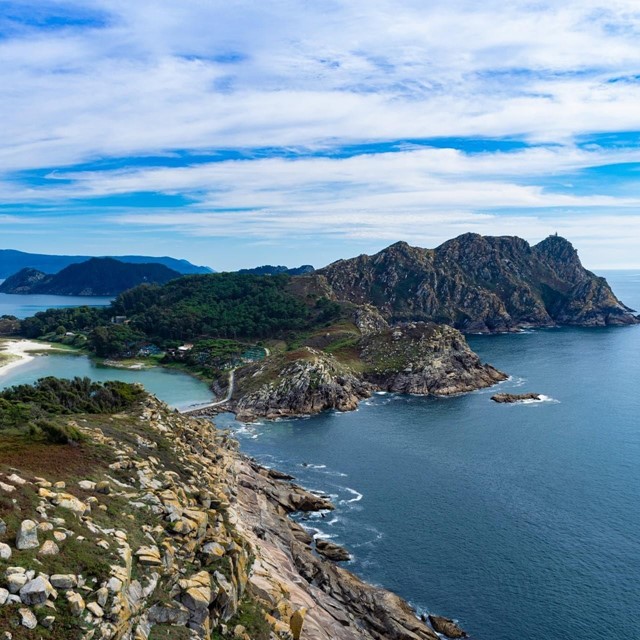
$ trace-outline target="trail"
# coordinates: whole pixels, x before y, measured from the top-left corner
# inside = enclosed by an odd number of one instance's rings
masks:
[[[234,389],[235,375],[235,369],[233,369],[229,372],[228,385],[228,389],[224,399],[218,401],[195,407],[191,407],[186,409],[181,410],[181,413],[187,414],[188,413],[205,410],[214,407],[219,406],[228,402],[231,398],[233,394]]]

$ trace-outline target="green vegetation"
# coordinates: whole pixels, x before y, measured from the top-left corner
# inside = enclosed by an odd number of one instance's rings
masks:
[[[69,381],[47,376],[32,385],[20,385],[9,388],[0,393],[0,430],[28,430],[32,436],[40,436],[50,443],[65,444],[72,442],[79,442],[82,438],[80,431],[68,423],[59,423],[51,419],[57,415],[80,414],[84,413],[93,414],[115,413],[131,407],[143,397],[145,393],[141,387],[117,381],[113,381],[102,383],[94,382],[87,378],[75,378]]]
[[[237,625],[241,625],[252,640],[268,640],[271,636],[271,629],[265,618],[265,612],[258,602],[246,595],[239,605],[237,613],[226,623],[230,633],[226,635],[222,635],[219,631],[214,630],[211,636],[212,640],[227,640],[235,637],[233,631]]]
[[[21,322],[20,334],[30,338],[44,338],[77,346],[86,346],[100,357],[131,357],[149,345],[164,350],[174,349],[187,340],[196,343],[193,356],[189,355],[188,365],[204,365],[209,369],[221,366],[224,361],[239,356],[247,347],[241,343],[250,343],[264,339],[292,341],[300,334],[336,320],[341,314],[341,305],[320,295],[303,299],[290,291],[291,276],[283,275],[265,276],[231,273],[184,276],[163,285],[142,285],[124,292],[107,308],[82,307],[71,309],[54,309],[39,313]]]

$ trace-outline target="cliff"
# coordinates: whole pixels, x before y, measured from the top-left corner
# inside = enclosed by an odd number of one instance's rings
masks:
[[[85,262],[68,266],[57,274],[49,275],[30,268],[23,269],[5,280],[0,286],[0,293],[62,295],[114,296],[126,290],[141,284],[163,284],[173,279],[178,278],[181,274],[161,264],[133,264],[125,263],[109,258],[93,258]]]
[[[336,298],[358,304],[373,304],[390,322],[413,321],[430,321],[449,324],[466,332],[493,332],[514,330],[524,327],[545,327],[559,325],[597,326],[638,323],[634,313],[616,298],[605,280],[584,269],[573,246],[564,238],[552,236],[534,246],[517,237],[485,237],[475,234],[465,234],[449,241],[434,249],[422,249],[399,242],[372,256],[365,255],[334,263],[316,273],[325,277]]]
[[[149,396],[128,411],[109,415],[56,416],[57,424],[82,438],[74,445],[56,445],[0,431],[0,628],[11,631],[13,640],[47,637],[62,640],[187,638],[253,640],[437,640],[438,636],[400,598],[383,589],[366,584],[351,573],[315,554],[313,538],[287,516],[297,510],[332,509],[330,502],[290,483],[282,474],[262,468],[238,452],[236,442],[208,421],[183,417]]]

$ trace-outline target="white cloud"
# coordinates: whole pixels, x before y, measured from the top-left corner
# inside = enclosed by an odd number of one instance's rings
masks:
[[[403,2],[351,0],[303,4],[287,0],[269,3],[187,0],[177,3],[105,0],[93,4],[108,16],[104,26],[38,31],[23,30],[0,43],[0,86],[4,87],[0,110],[4,135],[0,164],[5,170],[70,164],[96,157],[154,153],[165,150],[268,145],[310,145],[346,141],[410,138],[443,135],[523,135],[553,141],[586,132],[640,129],[640,89],[633,83],[608,83],[611,78],[634,76],[640,68],[640,13],[635,2],[565,2],[561,3],[499,2]],[[223,62],[221,56],[237,55],[238,63]]]

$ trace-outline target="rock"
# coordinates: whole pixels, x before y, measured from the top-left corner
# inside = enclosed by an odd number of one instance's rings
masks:
[[[184,626],[189,622],[190,616],[190,611],[178,602],[169,604],[156,604],[151,607],[148,612],[148,619],[151,624],[167,624]]]
[[[41,625],[45,628],[50,629],[53,625],[55,621],[56,618],[54,616],[50,615],[43,618],[40,622]]]
[[[16,539],[16,548],[19,550],[25,550],[39,547],[37,523],[31,520],[24,520],[21,524]]]
[[[19,613],[21,617],[21,624],[28,629],[32,630],[36,628],[37,624],[37,619],[34,613],[28,608],[24,607],[19,609]]]
[[[78,482],[78,486],[82,489],[88,491],[94,490],[96,487],[96,483],[92,481],[88,480],[82,480]]]
[[[0,606],[4,605],[6,603],[9,596],[9,592],[7,589],[1,588],[0,589]]]
[[[69,510],[79,515],[82,515],[89,510],[89,506],[71,494],[66,493],[58,494],[56,502],[58,507]]]
[[[463,630],[452,620],[445,617],[433,615],[428,615],[429,621],[435,631],[448,637],[453,639],[466,638],[468,637],[467,633]]]
[[[57,555],[59,552],[59,548],[57,544],[50,540],[46,540],[38,552],[38,556],[44,556]]]
[[[349,561],[351,558],[350,554],[341,546],[327,540],[320,539],[316,539],[316,551],[326,558],[336,562],[345,561]]]
[[[109,592],[106,587],[102,587],[96,591],[96,598],[99,605],[104,608],[108,602]]]
[[[7,526],[5,522],[0,517],[0,536],[4,536],[6,534],[7,530]]]
[[[29,581],[26,575],[23,573],[21,574],[13,574],[8,576],[6,582],[7,587],[10,593],[14,594],[18,593],[23,586]]]
[[[62,542],[67,539],[67,534],[63,532],[59,531],[54,531],[53,534],[54,537],[57,542]]]
[[[0,481],[0,490],[5,493],[12,493],[16,490],[15,486],[8,484],[5,483]]]
[[[107,481],[101,481],[96,484],[95,488],[96,492],[107,495],[109,494],[111,489],[110,487],[110,483]]]
[[[513,394],[507,393],[499,393],[491,396],[491,400],[497,403],[516,403],[526,401],[537,401],[541,400],[540,394],[532,393]]]
[[[59,589],[64,591],[69,590],[76,588],[78,584],[76,576],[72,574],[55,574],[50,577],[50,582],[54,588]]]
[[[100,618],[104,617],[104,611],[97,602],[91,602],[86,605],[86,609],[92,613],[95,617]]]
[[[225,549],[219,543],[215,542],[209,542],[202,547],[202,551],[204,554],[216,557],[221,557],[225,555]]]
[[[0,560],[4,560],[6,561],[10,559],[12,554],[12,551],[10,547],[5,543],[0,543]]]
[[[85,608],[85,603],[81,595],[76,592],[71,592],[67,594],[67,598],[72,615],[76,616],[80,616],[84,612]]]
[[[297,609],[291,616],[289,624],[293,638],[293,640],[300,640],[301,635],[305,617],[306,615],[307,609],[303,607],[304,608]]]
[[[40,576],[25,584],[20,590],[19,594],[22,602],[27,605],[43,604],[50,597],[56,598],[57,594],[49,581],[44,576]]]
[[[25,485],[27,481],[16,474],[14,473],[6,478],[12,484],[21,486]]]

